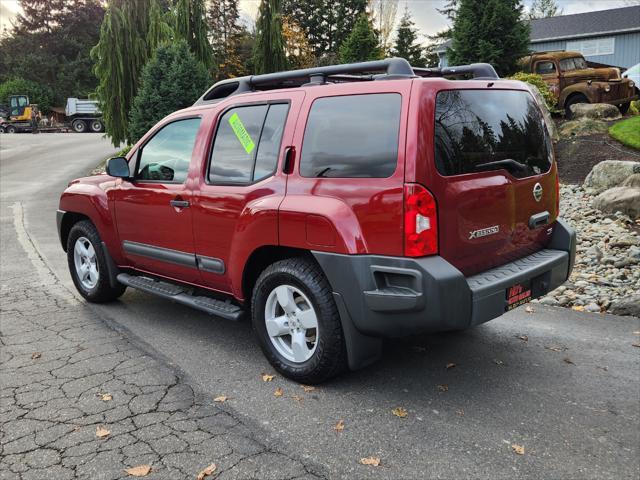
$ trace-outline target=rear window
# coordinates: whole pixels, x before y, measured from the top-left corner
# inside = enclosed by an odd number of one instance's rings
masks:
[[[551,168],[552,156],[551,142],[542,116],[533,98],[528,92],[507,90],[451,90],[438,92],[436,103],[435,126],[435,158],[437,170],[444,176],[458,175],[482,171],[504,169],[517,178],[522,178],[547,172]]]
[[[397,162],[401,101],[399,93],[326,97],[315,100],[310,111],[304,137],[300,166],[301,175],[305,177],[390,177],[395,170]]]

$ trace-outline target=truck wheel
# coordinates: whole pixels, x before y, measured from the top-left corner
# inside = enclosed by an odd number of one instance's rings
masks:
[[[77,223],[70,230],[67,242],[67,250],[68,264],[72,279],[79,293],[90,302],[97,303],[109,302],[118,298],[125,292],[127,286],[119,285],[115,288],[111,287],[107,273],[108,269],[100,238],[96,228],[90,221],[85,220]]]
[[[570,107],[573,105],[581,103],[590,103],[587,97],[581,94],[577,94],[570,97],[565,103],[565,116],[568,120],[572,117],[572,113]]]
[[[17,128],[15,126],[11,125],[10,125],[6,127],[6,133],[13,134],[17,132]]]
[[[104,131],[104,126],[101,120],[96,119],[91,121],[89,126],[91,131],[95,133],[99,133]]]
[[[269,362],[283,375],[298,382],[313,384],[319,383],[340,373],[346,368],[347,362],[345,343],[339,314],[333,298],[331,287],[319,267],[310,260],[302,258],[292,258],[279,261],[266,268],[259,277],[253,291],[251,304],[253,328],[257,335],[262,349]]]
[[[5,133],[5,128],[4,126],[0,126],[0,134]]]
[[[630,102],[626,102],[628,103],[624,103],[618,106],[618,108],[622,115],[625,115],[628,111],[630,107]]]
[[[81,120],[74,120],[72,123],[72,127],[75,132],[79,133],[83,133],[87,130],[87,126],[85,122]]]

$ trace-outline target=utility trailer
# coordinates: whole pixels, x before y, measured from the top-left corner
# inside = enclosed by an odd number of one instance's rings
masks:
[[[65,114],[67,121],[69,121],[72,129],[76,132],[81,133],[89,131],[98,133],[104,131],[104,124],[102,120],[102,113],[96,100],[72,98],[68,98],[65,108]]]

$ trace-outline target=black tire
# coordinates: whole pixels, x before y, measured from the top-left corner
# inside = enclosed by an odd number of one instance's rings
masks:
[[[121,296],[126,291],[126,286],[120,284],[113,289],[110,284],[107,272],[108,268],[100,237],[97,230],[93,224],[88,220],[84,220],[77,223],[71,228],[67,241],[67,256],[70,273],[73,281],[79,293],[88,301],[94,303],[102,303],[112,301]],[[98,280],[93,288],[88,288],[84,286],[79,277],[75,266],[74,251],[75,246],[78,239],[83,237],[89,241],[95,252],[98,275]]]
[[[13,134],[17,133],[17,129],[15,126],[11,125],[10,125],[6,127],[5,131],[9,134]]]
[[[82,120],[74,120],[71,125],[73,130],[78,133],[83,133],[87,131],[87,124]]]
[[[4,126],[0,126],[0,134],[6,133],[5,132],[5,128]]]
[[[317,384],[337,375],[347,368],[347,357],[344,336],[338,311],[334,301],[331,287],[318,265],[311,260],[303,258],[291,258],[276,262],[265,269],[259,277],[253,290],[251,304],[253,326],[263,352],[274,368],[284,376],[298,382],[309,384]],[[265,307],[269,294],[279,285],[291,285],[304,293],[312,303],[318,322],[318,339],[312,356],[306,361],[299,363],[288,360],[276,349],[267,332],[265,321]]]
[[[590,103],[587,97],[581,94],[575,94],[570,97],[565,103],[564,108],[565,106],[565,116],[568,120],[572,117],[572,113],[570,109],[571,106],[576,104],[583,103]]]
[[[90,122],[89,127],[90,131],[96,133],[100,133],[104,131],[104,126],[101,120],[99,119],[95,119]]]
[[[617,106],[622,115],[625,115],[628,111],[630,107],[631,102],[627,102]]]

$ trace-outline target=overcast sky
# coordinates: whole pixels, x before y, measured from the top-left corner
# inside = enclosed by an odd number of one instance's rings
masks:
[[[447,27],[447,19],[438,13],[436,9],[444,4],[446,0],[399,0],[398,17],[400,17],[406,4],[413,15],[416,25],[424,35],[431,35]],[[563,10],[563,14],[571,14],[608,9],[640,4],[640,0],[556,0]],[[0,0],[0,30],[6,26],[15,15],[19,8],[17,0]],[[243,16],[246,20],[255,19],[259,0],[240,0],[240,5]],[[532,0],[523,0],[526,6],[530,5]]]

